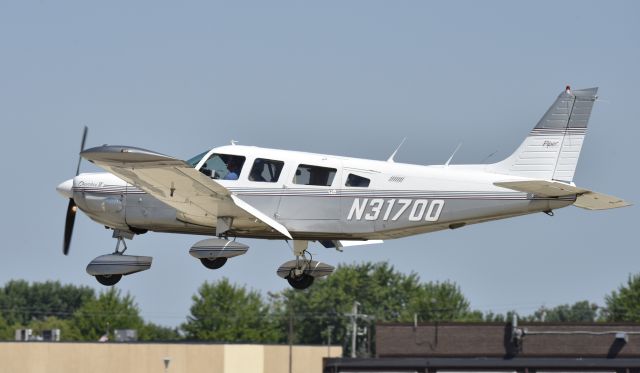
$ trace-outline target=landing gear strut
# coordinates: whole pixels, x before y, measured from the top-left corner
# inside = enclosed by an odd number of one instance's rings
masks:
[[[105,286],[113,286],[117,284],[122,278],[123,274],[103,274],[101,275],[95,275],[96,280],[101,284]],[[127,250],[127,246],[123,236],[118,232],[114,230],[114,236],[117,240],[116,247],[112,255],[121,255]],[[124,247],[121,251],[119,250],[121,245]]]
[[[287,280],[291,287],[298,290],[306,289],[312,285],[316,277],[323,277],[333,272],[334,268],[329,265],[312,260],[312,254],[307,251],[308,241],[302,241],[294,240],[292,249],[296,259],[284,263],[278,268],[277,272],[278,276]]]
[[[309,245],[309,241],[302,241],[294,240],[292,249],[296,259],[283,263],[278,269],[277,274],[286,280],[292,288],[299,290],[303,290],[312,285],[316,277],[322,277],[327,276],[333,273],[334,268],[328,264],[315,261],[307,249]]]
[[[117,239],[116,247],[113,253],[97,257],[90,262],[86,269],[87,273],[95,277],[98,282],[105,286],[112,286],[118,283],[122,279],[123,275],[127,275],[149,269],[153,258],[146,256],[123,255],[127,248],[125,240],[134,238],[134,233],[126,231],[114,230],[113,237]]]
[[[95,275],[96,280],[101,284],[105,286],[113,286],[119,282],[122,278],[123,274],[104,274],[102,275]],[[114,230],[114,235],[117,240],[116,247],[112,255],[123,255],[126,250],[127,250],[127,246],[123,236],[118,234]],[[121,252],[119,249],[121,245],[124,247]]]
[[[314,281],[314,277],[306,273],[310,266],[312,259],[312,255],[307,251],[308,245],[308,241],[294,241],[294,250],[296,266],[290,270],[289,274],[286,278],[288,282],[294,289],[303,290],[311,286]]]
[[[115,250],[113,254],[120,255],[125,254],[123,253],[127,250],[127,246],[123,236],[117,236],[117,242]],[[125,248],[121,251],[119,251],[119,250],[121,243],[124,247]]]

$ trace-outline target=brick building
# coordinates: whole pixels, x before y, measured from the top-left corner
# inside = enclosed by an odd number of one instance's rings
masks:
[[[418,325],[410,324],[379,324],[376,328],[376,357],[369,359],[352,359],[342,358],[324,359],[324,372],[417,372],[462,371],[549,372],[553,371],[640,372],[640,324],[582,323],[524,323],[519,325],[508,323],[431,323]]]

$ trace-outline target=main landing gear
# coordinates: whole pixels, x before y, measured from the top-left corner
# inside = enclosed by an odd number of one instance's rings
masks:
[[[147,256],[143,256],[123,255],[127,248],[125,239],[132,239],[134,234],[126,231],[114,230],[113,237],[117,239],[116,247],[114,253],[100,256],[91,261],[86,269],[87,273],[95,277],[98,282],[105,286],[112,286],[118,283],[122,279],[123,275],[128,275],[149,269],[152,262],[152,258]],[[120,251],[120,245],[124,247]]]
[[[277,274],[288,281],[289,285],[295,289],[300,290],[306,289],[312,285],[316,277],[323,277],[329,275],[334,271],[334,267],[327,264],[312,260],[312,255],[307,251],[308,245],[308,241],[304,241],[294,240],[293,248],[293,252],[296,258],[295,260],[289,261],[282,264],[277,270]]]
[[[315,279],[313,276],[303,273],[297,275],[290,273],[286,278],[290,286],[295,289],[302,290],[306,289],[312,285]]]
[[[198,242],[191,247],[189,254],[198,259],[199,259],[204,266],[209,269],[218,269],[225,265],[229,258],[245,254],[248,250],[249,246],[235,241],[231,241],[221,238],[214,238],[210,239],[206,239]]]
[[[221,257],[212,259],[208,258],[200,258],[200,260],[203,265],[204,266],[209,269],[213,269],[213,270],[221,268],[227,262],[227,258],[225,257]]]

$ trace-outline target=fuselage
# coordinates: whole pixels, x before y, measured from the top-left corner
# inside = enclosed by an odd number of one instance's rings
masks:
[[[310,240],[362,240],[395,238],[445,229],[454,229],[470,224],[544,211],[549,211],[570,205],[575,201],[575,196],[558,198],[543,198],[495,186],[493,182],[528,179],[491,172],[485,165],[424,166],[236,145],[230,145],[212,149],[191,160],[194,167],[208,173],[217,182],[228,190],[286,227],[295,239]],[[135,233],[147,231],[215,235],[216,223],[190,222],[180,218],[176,210],[138,188],[109,173],[83,173],[74,178],[70,192],[78,207],[92,219],[110,228],[129,230]],[[275,238],[278,234],[258,227],[250,221],[238,219],[227,233],[231,236],[263,238]],[[237,180],[227,180],[214,171],[206,170],[207,162],[212,163],[216,155],[227,159],[242,159],[242,164],[237,169]],[[255,174],[257,166],[264,177]]]

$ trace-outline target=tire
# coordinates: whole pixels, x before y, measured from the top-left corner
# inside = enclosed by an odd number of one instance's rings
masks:
[[[302,275],[297,277],[287,276],[287,280],[291,287],[298,290],[302,290],[306,289],[312,285],[314,281],[315,277],[305,274]]]
[[[101,284],[105,286],[112,286],[116,284],[121,280],[122,276],[121,274],[114,274],[112,275],[96,275],[95,277],[97,281]]]
[[[223,257],[213,259],[203,258],[200,259],[201,262],[206,268],[211,269],[218,269],[225,265],[226,261],[227,263],[227,258]]]

